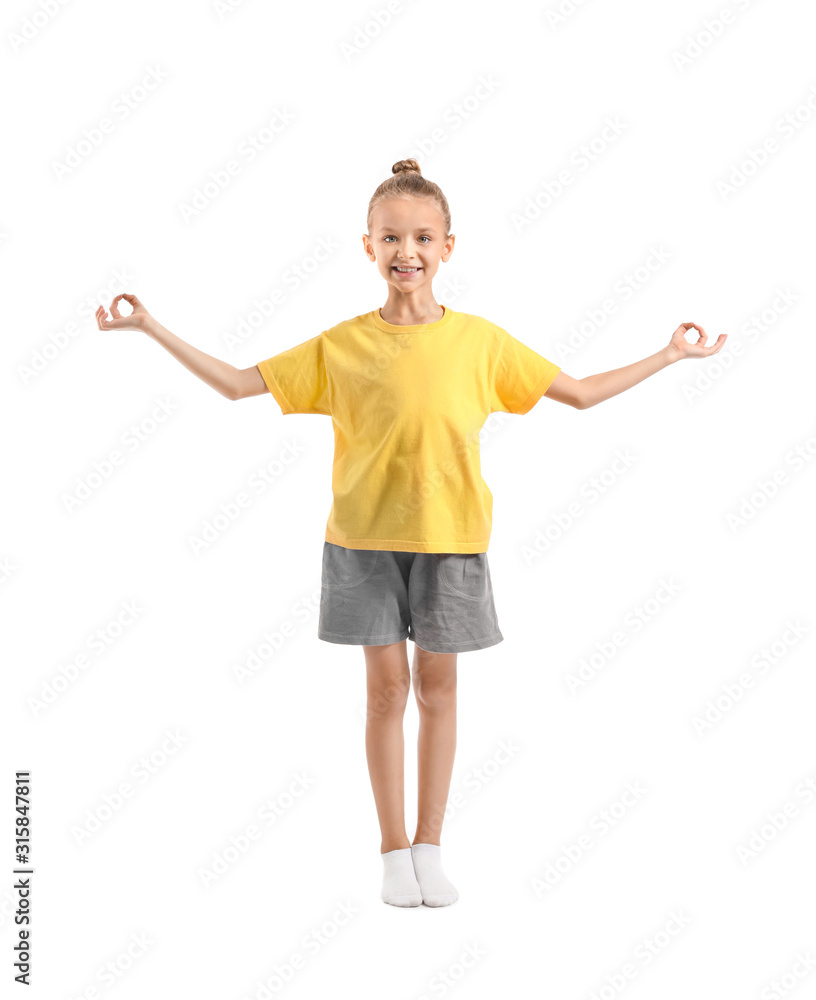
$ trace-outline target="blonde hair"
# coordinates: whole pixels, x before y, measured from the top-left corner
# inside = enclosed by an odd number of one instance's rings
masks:
[[[447,200],[438,185],[422,176],[419,165],[415,159],[397,161],[392,167],[392,176],[380,184],[375,191],[370,201],[367,214],[367,226],[369,233],[371,228],[371,219],[374,208],[381,202],[392,197],[422,197],[432,199],[439,209],[444,221],[445,235],[450,235],[451,217]]]

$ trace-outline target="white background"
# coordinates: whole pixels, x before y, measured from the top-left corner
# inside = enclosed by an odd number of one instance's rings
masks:
[[[48,16],[31,0],[4,6],[2,267],[3,573],[2,817],[0,899],[3,990],[13,991],[13,771],[32,771],[34,997],[400,997],[770,997],[769,985],[811,996],[816,979],[801,958],[816,949],[813,907],[816,754],[813,743],[813,316],[814,12],[808,3],[621,3],[546,4],[392,3],[263,4],[69,2]],[[684,320],[729,339],[716,359],[682,361],[586,412],[542,399],[532,412],[484,428],[483,474],[495,497],[490,562],[503,643],[459,656],[458,748],[441,856],[461,898],[453,907],[401,909],[380,902],[380,838],[364,755],[362,649],[316,638],[321,549],[331,498],[332,423],[320,416],[283,416],[270,395],[229,403],[144,335],[99,332],[91,314],[121,291],[134,292],[165,326],[199,348],[244,368],[385,302],[386,288],[361,247],[369,198],[396,160],[413,154],[448,196],[457,247],[434,281],[437,301],[498,323],[578,379],[657,353]],[[300,455],[198,554],[190,541],[293,444]],[[416,705],[405,714],[408,837],[414,834]],[[255,822],[263,834],[206,886],[200,874]],[[189,219],[182,210],[232,158],[241,170]],[[238,151],[284,110],[294,118],[250,161]],[[276,287],[285,300],[233,346],[227,340]],[[234,673],[268,632],[283,639],[242,684]],[[546,188],[566,169],[573,181],[547,203]],[[123,461],[95,480],[90,474],[119,448]],[[89,479],[97,485],[73,508],[65,500]],[[337,246],[322,264],[311,259],[321,239]],[[283,990],[273,974],[303,956]],[[634,457],[625,473],[610,472],[618,450]],[[622,123],[614,141],[599,140],[607,118]],[[513,222],[537,196],[541,206],[525,226]],[[270,799],[280,815],[268,826],[257,815]],[[605,491],[593,501],[585,484],[604,475]],[[575,694],[567,682],[596,653]],[[585,837],[582,856],[570,863],[562,852]],[[624,640],[612,657],[598,651],[619,632]],[[579,149],[594,142],[593,161],[583,170]],[[105,811],[123,782],[133,794]],[[131,770],[151,754],[153,774]],[[113,129],[86,143],[106,117]],[[298,775],[308,787],[287,798]],[[628,273],[637,291],[619,294]]]

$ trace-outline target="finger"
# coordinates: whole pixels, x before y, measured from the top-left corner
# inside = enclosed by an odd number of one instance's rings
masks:
[[[119,297],[118,297],[113,300],[111,305],[110,310],[112,317],[117,318],[115,319],[121,318],[120,314],[118,310],[117,302]]]
[[[725,342],[725,335],[721,334],[713,345],[707,349],[707,354],[711,355],[717,353],[722,347]]]

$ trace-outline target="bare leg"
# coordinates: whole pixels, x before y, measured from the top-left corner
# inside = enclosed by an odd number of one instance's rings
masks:
[[[410,677],[405,640],[398,643],[379,645],[364,645],[367,674],[367,708],[365,745],[369,771],[381,832],[381,853],[411,847],[405,827],[404,804],[404,745],[403,722],[410,686]]]
[[[456,715],[457,653],[443,654],[426,651],[415,645],[413,665],[413,684],[419,712],[419,728],[417,753],[418,767],[418,811],[417,828],[413,844],[422,843],[439,845],[448,797],[456,747]]]

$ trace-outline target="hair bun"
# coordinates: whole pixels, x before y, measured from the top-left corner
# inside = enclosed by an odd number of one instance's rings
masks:
[[[392,174],[397,174],[407,172],[416,171],[421,177],[421,171],[418,162],[413,158],[405,160],[400,160],[392,166]]]

